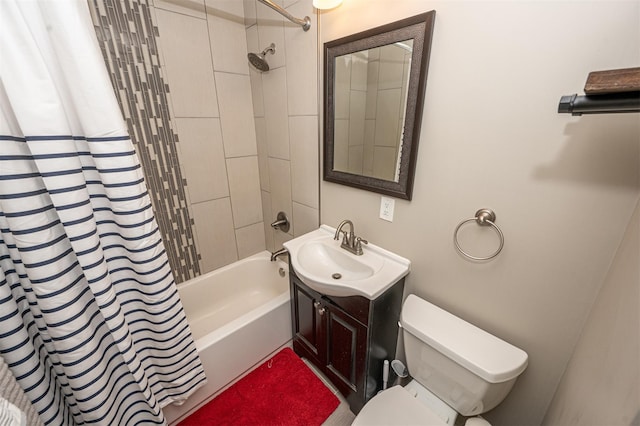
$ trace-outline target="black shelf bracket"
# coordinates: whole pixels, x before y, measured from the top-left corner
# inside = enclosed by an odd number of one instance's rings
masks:
[[[558,108],[558,113],[569,113],[575,116],[586,114],[626,113],[640,112],[640,91],[630,92],[615,93],[596,95],[579,95],[575,94],[561,97]]]

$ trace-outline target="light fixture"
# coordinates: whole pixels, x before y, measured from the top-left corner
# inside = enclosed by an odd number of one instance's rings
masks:
[[[317,9],[330,9],[334,8],[338,6],[342,3],[343,0],[313,0],[313,6]]]
[[[271,0],[257,0],[261,3],[271,8],[292,22],[301,26],[304,31],[309,31],[311,24],[311,19],[306,15],[303,19],[297,18],[292,15],[280,6]],[[340,5],[343,0],[313,0],[313,6],[317,9],[331,9],[336,7]]]

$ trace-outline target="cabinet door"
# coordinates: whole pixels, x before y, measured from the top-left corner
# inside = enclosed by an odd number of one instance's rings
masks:
[[[326,362],[326,328],[324,318],[324,311],[320,302],[321,296],[306,287],[298,284],[294,278],[292,287],[293,307],[293,332],[294,348],[297,352],[302,351],[304,356],[308,357],[318,366],[323,369]]]
[[[360,322],[336,306],[327,304],[326,314],[327,318],[327,356],[326,371],[329,378],[348,399],[364,401],[364,385],[367,348],[367,328]]]

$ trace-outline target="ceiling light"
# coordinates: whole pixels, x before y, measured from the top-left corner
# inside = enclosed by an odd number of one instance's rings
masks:
[[[343,0],[313,0],[313,6],[317,9],[330,9],[334,8],[338,6],[342,3]]]

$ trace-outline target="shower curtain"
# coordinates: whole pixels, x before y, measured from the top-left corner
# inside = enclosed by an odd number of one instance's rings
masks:
[[[206,380],[191,336],[153,214],[137,157],[127,133],[96,40],[86,0],[1,0],[0,5],[0,354],[46,424],[87,424],[114,425],[165,424],[161,408],[171,402],[180,403]]]

